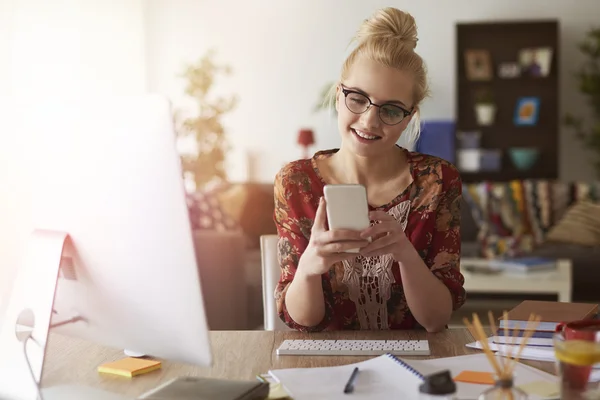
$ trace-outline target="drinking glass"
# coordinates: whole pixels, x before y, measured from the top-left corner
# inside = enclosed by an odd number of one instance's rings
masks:
[[[593,365],[600,363],[600,333],[598,332],[591,336],[584,337],[568,335],[563,332],[556,332],[553,338],[555,354],[557,361],[557,375],[559,376],[560,398],[566,400],[600,399],[600,384],[592,379]]]

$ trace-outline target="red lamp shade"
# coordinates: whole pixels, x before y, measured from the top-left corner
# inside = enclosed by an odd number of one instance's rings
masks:
[[[313,144],[314,144],[314,134],[312,130],[308,129],[301,129],[298,134],[297,143],[303,147],[303,158],[305,159],[309,158],[308,153],[308,147]]]
[[[308,129],[301,129],[298,134],[297,143],[301,145],[302,146],[306,147],[311,145],[314,144],[314,134],[312,130]]]

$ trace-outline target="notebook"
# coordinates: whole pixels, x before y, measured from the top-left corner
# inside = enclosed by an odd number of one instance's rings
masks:
[[[352,398],[352,400],[371,399],[375,400],[395,398],[408,400],[419,398],[419,387],[425,376],[448,369],[454,377],[475,372],[494,372],[484,353],[471,355],[425,360],[411,360],[397,357],[387,354],[356,363],[332,367],[277,369],[269,371],[270,375],[281,384],[294,400],[315,399],[326,399],[331,400]],[[520,363],[515,366],[515,386],[537,383],[555,384],[558,380],[555,376]],[[463,399],[475,399],[492,385],[461,382],[456,382],[457,390],[456,397]],[[344,387],[355,367],[359,367],[359,373],[355,381],[352,395],[343,394]],[[531,393],[529,399],[544,399]]]

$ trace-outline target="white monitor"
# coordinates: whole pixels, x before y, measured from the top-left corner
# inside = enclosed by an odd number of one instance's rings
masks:
[[[0,280],[15,275],[10,297],[2,299],[6,303],[0,331],[0,398],[35,400],[41,375],[49,325],[53,325],[52,331],[93,341],[111,347],[130,350],[159,358],[206,366],[212,363],[207,325],[184,186],[169,101],[157,96],[109,98],[37,105],[35,110],[13,106],[11,129],[0,130],[0,158],[4,169],[0,176],[10,181],[10,192],[3,202],[0,195],[0,220],[13,223],[0,223],[0,238],[7,239],[0,247]],[[33,315],[33,330],[27,344],[27,360],[14,328],[21,315]]]

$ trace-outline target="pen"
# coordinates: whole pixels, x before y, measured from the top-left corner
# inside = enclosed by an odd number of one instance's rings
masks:
[[[349,394],[347,393],[352,393],[354,389],[354,383],[355,381],[359,371],[358,367],[355,367],[344,389],[344,393]]]

